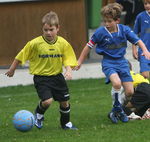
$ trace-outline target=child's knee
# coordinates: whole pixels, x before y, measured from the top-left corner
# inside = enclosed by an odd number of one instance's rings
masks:
[[[128,97],[132,97],[132,96],[134,92],[134,90],[132,89],[127,90],[125,91],[125,95]]]
[[[121,82],[114,82],[113,84],[113,88],[119,90],[121,89]]]
[[[52,102],[52,99],[48,99],[44,101],[42,101],[42,105],[47,108],[48,107],[49,107]]]
[[[63,101],[65,102],[60,102],[60,106],[64,108],[66,108],[70,106],[69,102],[67,101]]]

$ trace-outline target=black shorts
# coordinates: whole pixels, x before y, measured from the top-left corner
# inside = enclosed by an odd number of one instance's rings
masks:
[[[42,101],[52,98],[56,101],[62,102],[65,101],[69,100],[69,91],[67,85],[67,84],[63,75],[61,74],[57,74],[59,75],[51,76],[44,76],[34,75],[33,81],[34,79],[34,85],[37,91],[39,97]]]
[[[144,83],[142,83],[138,85],[132,97],[131,102],[134,107],[135,108],[136,108],[140,116],[141,115],[150,107],[150,84]]]

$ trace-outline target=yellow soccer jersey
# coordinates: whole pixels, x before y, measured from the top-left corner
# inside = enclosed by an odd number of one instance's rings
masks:
[[[15,59],[19,60],[23,64],[27,61],[29,61],[29,69],[30,73],[34,75],[38,75],[47,76],[56,75],[62,72],[62,67],[65,66],[70,66],[72,67],[77,66],[77,62],[75,54],[70,44],[63,38],[59,36],[57,38],[56,42],[53,44],[46,42],[42,36],[40,36],[28,42],[25,46],[18,54],[15,58]]]
[[[144,78],[141,74],[137,73],[137,74],[132,71],[130,71],[131,77],[132,75],[133,83],[134,87],[138,87],[136,86],[143,82],[145,82],[149,84],[149,80]]]

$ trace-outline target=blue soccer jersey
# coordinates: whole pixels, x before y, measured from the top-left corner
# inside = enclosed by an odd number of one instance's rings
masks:
[[[134,27],[134,31],[141,39],[145,44],[149,52],[150,50],[150,14],[146,11],[144,11],[139,14],[138,15],[136,18]],[[140,62],[145,62],[150,63],[150,60],[145,59],[145,57],[143,56],[141,56],[142,51],[140,47],[138,51],[139,55],[139,58]]]
[[[99,54],[103,55],[104,57],[111,58],[120,58],[124,57],[124,56],[126,52],[127,45],[127,41],[129,41],[134,44],[136,44],[139,40],[139,39],[135,33],[127,26],[120,24],[117,25],[118,29],[118,32],[112,33],[109,32],[106,27],[101,27],[97,29],[93,35],[90,40],[87,44],[90,48],[93,48],[96,44],[96,53]]]
[[[104,73],[106,76],[106,83],[108,83],[111,75],[117,73],[119,76],[122,82],[128,82],[133,81],[131,76],[127,60],[124,57],[124,56],[126,52],[127,45],[127,41],[129,41],[134,44],[136,44],[139,40],[138,36],[127,26],[120,24],[117,25],[118,31],[119,32],[110,33],[107,29],[106,27],[102,27],[98,28],[91,38],[89,42],[86,44],[91,48],[93,48],[96,44],[96,53],[103,55],[102,65],[102,69]]]

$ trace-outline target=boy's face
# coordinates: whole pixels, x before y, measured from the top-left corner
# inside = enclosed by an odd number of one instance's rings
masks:
[[[107,31],[114,32],[115,32],[118,22],[119,24],[119,19],[117,20],[115,20],[111,18],[104,18],[104,23],[105,27],[109,30]]]
[[[51,42],[55,40],[56,37],[59,30],[59,27],[53,26],[51,26],[45,23],[43,26],[42,31],[43,29],[43,35],[47,40]]]
[[[149,14],[150,12],[150,0],[144,0],[144,7],[146,11],[148,11]]]

